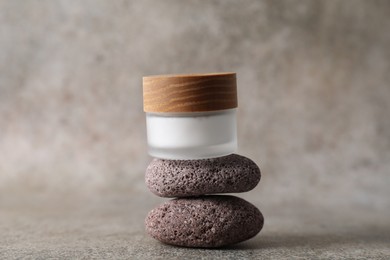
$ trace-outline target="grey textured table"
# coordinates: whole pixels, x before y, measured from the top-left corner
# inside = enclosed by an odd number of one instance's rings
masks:
[[[245,198],[253,202],[262,209],[266,219],[264,228],[258,236],[246,242],[230,247],[218,249],[195,249],[174,247],[162,244],[147,236],[144,231],[143,220],[148,211],[163,200],[141,192],[108,194],[104,197],[80,196],[73,194],[42,195],[24,194],[0,197],[0,259],[39,259],[58,258],[68,259],[72,258],[155,259],[289,259],[293,258],[306,259],[362,259],[366,258],[383,259],[390,259],[390,225],[387,212],[366,211],[356,208],[321,209],[308,205],[269,205],[259,202],[249,194]]]

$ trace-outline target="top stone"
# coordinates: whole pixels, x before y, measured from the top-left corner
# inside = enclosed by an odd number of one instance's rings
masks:
[[[236,154],[226,156],[222,157],[198,160],[174,160],[154,159],[147,168],[145,178],[146,184],[152,193],[161,197],[182,197],[221,193],[233,193],[246,192],[254,188],[259,183],[261,175],[259,167],[250,159]]]

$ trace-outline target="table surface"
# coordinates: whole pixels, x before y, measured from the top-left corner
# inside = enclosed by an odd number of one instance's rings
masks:
[[[175,247],[162,244],[145,234],[143,220],[148,211],[165,200],[146,193],[108,194],[104,196],[69,194],[33,194],[1,196],[0,201],[0,259],[72,259],[76,258],[151,259],[288,259],[296,258],[303,259],[363,259],[367,258],[390,259],[390,212],[370,211],[354,208],[329,209],[304,205],[270,205],[258,203],[256,199],[252,199],[265,215],[265,226],[258,236],[248,241],[229,247],[217,249],[198,249]]]

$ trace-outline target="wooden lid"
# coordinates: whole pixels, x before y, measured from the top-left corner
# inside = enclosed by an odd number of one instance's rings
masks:
[[[209,74],[197,74],[175,75],[160,75],[143,77],[143,86],[144,112],[199,112],[214,111],[235,108],[237,107],[237,98],[236,73],[211,73]]]

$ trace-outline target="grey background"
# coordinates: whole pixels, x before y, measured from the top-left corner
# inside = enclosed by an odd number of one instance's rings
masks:
[[[374,244],[389,242],[390,216],[390,1],[181,1],[177,0],[153,1],[11,1],[1,0],[0,8],[0,256],[55,256],[74,257],[96,253],[98,257],[142,256],[147,248],[164,251],[166,257],[172,257],[170,249],[156,243],[143,234],[143,219],[149,210],[166,199],[157,198],[148,191],[144,183],[144,170],[151,159],[146,153],[145,116],[142,110],[142,76],[152,74],[237,71],[239,92],[239,153],[252,159],[259,164],[263,175],[260,185],[251,192],[240,195],[259,207],[266,217],[266,225],[260,236],[248,247],[256,253],[256,245],[271,245],[267,250],[263,247],[262,254],[275,255],[274,249],[279,241],[287,247],[286,256],[296,249],[297,256],[306,252],[297,249],[327,244],[319,256],[315,251],[312,256],[327,257],[327,250],[344,254],[349,251],[334,248],[325,241],[336,241],[334,246],[343,245],[343,239],[333,237],[342,230],[346,238],[355,235],[348,245],[354,246],[351,257],[372,256],[372,250],[364,251],[359,243],[366,238]],[[386,247],[370,245],[383,257],[390,255]],[[109,252],[115,245],[123,245],[122,251]],[[174,251],[176,256],[185,256],[190,251]],[[333,234],[328,238],[304,235]],[[217,251],[212,251],[210,257],[218,258]],[[305,242],[295,245],[296,240]]]

